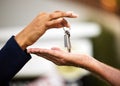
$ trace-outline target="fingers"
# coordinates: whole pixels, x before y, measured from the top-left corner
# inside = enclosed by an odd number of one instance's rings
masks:
[[[60,51],[61,49],[56,47],[52,47],[51,50],[55,50]]]
[[[48,28],[54,28],[52,27],[56,28],[67,27],[69,28],[70,26],[66,20],[65,21],[64,17],[73,18],[79,17],[78,16],[78,15],[71,11],[66,12],[62,11],[54,11],[53,13],[49,14],[50,21],[47,22],[46,25]]]
[[[70,18],[74,18],[78,17],[78,15],[71,11],[63,12],[65,11],[55,11],[51,13],[46,13],[44,12],[39,14],[39,16],[38,16],[36,21],[37,21],[41,22],[39,23],[36,25],[39,26],[43,24],[46,23],[45,24],[46,29],[55,28],[68,27],[69,29],[70,26],[66,20],[65,21],[64,17]],[[43,23],[41,24],[40,23],[41,23]]]
[[[44,58],[51,61],[56,64],[58,65],[62,65],[66,64],[66,62],[63,56],[62,57],[62,52],[57,52],[62,50],[58,49],[60,48],[53,47],[55,48],[50,49],[52,50],[48,49],[44,49],[36,48],[32,48],[28,49],[28,51],[26,52],[30,53],[35,54]]]
[[[52,47],[51,50],[54,50],[64,52],[64,51],[57,47]]]
[[[70,26],[67,21],[63,18],[60,18],[50,21],[47,22],[46,25],[48,28],[54,28],[52,27],[56,28],[67,27],[69,28]]]
[[[26,51],[29,53],[36,54],[38,55],[42,53],[42,54],[45,53],[49,53],[51,51],[49,49],[37,48],[30,48]]]
[[[29,49],[27,49],[27,53],[37,54],[36,53],[40,50],[37,48],[33,48],[35,49],[31,48]]]
[[[78,17],[78,15],[71,11],[63,12],[65,11],[56,11],[50,14],[50,18],[53,19],[63,17],[74,18]]]
[[[64,52],[62,50],[56,47],[52,47],[54,48],[51,48],[51,50],[49,49],[37,48],[31,48],[27,49],[27,53],[37,54],[38,55],[42,54],[46,54],[58,56],[60,55],[60,53]],[[59,50],[59,54],[58,52]]]

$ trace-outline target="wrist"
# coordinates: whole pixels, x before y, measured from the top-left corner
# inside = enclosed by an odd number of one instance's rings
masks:
[[[96,60],[92,57],[88,55],[84,54],[79,54],[78,56],[80,57],[76,57],[79,59],[75,61],[77,65],[78,66],[86,69],[89,70],[91,69],[92,65],[94,65],[95,61]]]
[[[92,57],[93,58],[89,58],[89,60],[85,66],[86,69],[94,73],[99,73],[97,72],[101,71],[101,65],[100,67],[101,63],[99,61]]]
[[[27,45],[25,41],[24,37],[19,37],[21,36],[17,35],[14,37],[16,41],[23,51],[24,50],[27,48]]]
[[[15,39],[19,46],[24,50],[29,46],[33,44],[35,41],[36,43],[36,40],[43,34],[41,33],[42,31],[39,32],[39,31],[29,28],[31,27],[27,27],[15,36]]]

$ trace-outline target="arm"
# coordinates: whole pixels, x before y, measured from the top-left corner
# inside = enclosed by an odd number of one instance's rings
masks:
[[[120,86],[120,72],[119,70],[109,66],[97,60],[90,56],[83,54],[76,54],[68,53],[63,51],[58,48],[52,48],[51,50],[47,49],[33,48],[32,48],[28,50],[28,53],[32,53],[47,59],[53,62],[58,65],[62,65],[71,66],[81,67],[86,69],[97,75],[101,77],[113,86]]]
[[[13,77],[25,64],[31,57],[30,55],[26,53],[26,48],[31,45],[39,39],[46,31],[47,30],[51,28],[58,28],[63,27],[63,24],[65,27],[69,27],[69,25],[65,19],[63,19],[63,17],[74,18],[78,17],[76,16],[77,15],[71,12],[55,11],[56,12],[48,13],[41,13],[27,26],[20,32],[14,37],[14,36],[9,40],[8,41],[4,47],[0,50],[0,70],[1,68],[0,75],[0,85],[5,86],[2,84],[5,84],[9,82]]]
[[[120,70],[114,68],[99,61],[94,59],[93,63],[90,68],[90,72],[91,71],[100,76],[105,80],[111,84],[113,86],[120,86]]]
[[[0,53],[0,84],[1,86],[5,86],[5,84],[9,84],[8,83],[14,76],[25,64],[26,63],[28,62],[31,57],[30,55],[25,52],[27,51],[23,51],[16,42],[14,38],[14,35],[13,38],[12,36],[1,50]]]

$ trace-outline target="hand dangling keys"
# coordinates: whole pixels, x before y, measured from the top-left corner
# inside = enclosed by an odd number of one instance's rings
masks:
[[[64,38],[64,46],[67,48],[68,52],[71,52],[71,48],[70,35],[70,31],[65,29],[64,27],[63,29],[65,33]]]

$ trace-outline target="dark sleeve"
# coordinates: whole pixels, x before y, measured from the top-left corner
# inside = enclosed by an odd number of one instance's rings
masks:
[[[0,86],[5,86],[2,84],[6,83],[5,84],[9,82],[21,68],[29,61],[31,57],[30,54],[29,54],[25,51],[22,50],[17,43],[14,38],[14,36],[12,36],[7,42],[4,46],[0,51]]]

